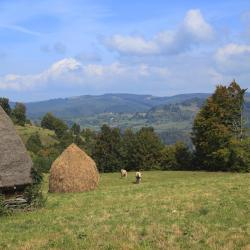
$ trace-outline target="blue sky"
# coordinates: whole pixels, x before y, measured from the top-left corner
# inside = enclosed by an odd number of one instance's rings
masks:
[[[196,92],[212,92],[216,84],[227,84],[234,78],[244,87],[250,87],[250,1],[246,0],[232,1],[233,0],[209,1],[187,0],[183,1],[151,0],[128,0],[124,1],[98,0],[45,0],[41,1],[25,0],[0,0],[0,96],[8,96],[11,100],[26,101],[32,101],[88,94],[117,93],[126,93],[149,94],[160,96]]]

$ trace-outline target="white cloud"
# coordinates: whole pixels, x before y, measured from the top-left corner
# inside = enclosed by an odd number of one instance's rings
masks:
[[[234,43],[230,43],[218,49],[215,54],[215,58],[218,69],[222,71],[222,72],[234,74],[245,73],[249,72],[250,66],[250,45],[238,44]]]
[[[125,36],[117,34],[105,40],[105,45],[109,48],[122,54],[139,55],[153,55],[165,53],[168,54],[174,54],[182,52],[187,50],[193,45],[197,45],[202,43],[207,42],[212,40],[214,36],[214,31],[211,25],[205,21],[199,9],[194,9],[188,11],[181,25],[177,29],[176,31],[164,31],[157,34],[150,40],[146,40],[143,36]]]
[[[204,41],[211,40],[212,36],[213,38],[214,33],[213,29],[210,24],[207,23],[204,19],[200,11],[201,10],[195,9],[193,10],[189,10],[187,13],[183,23],[183,28],[182,26],[183,31],[193,36],[193,38],[199,41]]]
[[[158,45],[153,41],[146,41],[143,37],[135,36],[129,36],[115,35],[110,38],[106,40],[106,44],[110,46],[112,48],[122,53],[144,54],[151,54],[158,53],[159,51]]]
[[[164,67],[152,66],[144,64],[131,65],[123,64],[116,62],[107,65],[99,64],[89,64],[85,65],[73,58],[65,58],[53,64],[50,68],[38,74],[28,75],[19,75],[11,74],[0,77],[0,89],[7,90],[12,90],[25,91],[29,89],[33,89],[51,87],[54,85],[66,86],[73,87],[74,85],[79,86],[87,86],[92,85],[94,87],[127,82],[141,82],[145,79],[149,80],[160,79],[164,81],[170,74],[168,69]]]

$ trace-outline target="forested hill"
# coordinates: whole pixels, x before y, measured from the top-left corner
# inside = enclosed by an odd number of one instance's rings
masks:
[[[66,121],[70,126],[74,122],[78,123],[83,127],[87,127],[98,131],[103,124],[107,124],[112,127],[118,127],[123,130],[129,127],[135,130],[139,130],[142,126],[152,126],[166,144],[172,144],[179,140],[187,142],[191,146],[190,134],[194,117],[199,110],[209,94],[201,93],[190,94],[178,95],[170,97],[156,97],[148,95],[118,94],[108,94],[97,96],[82,96],[73,98],[57,99],[46,101],[26,104],[29,118],[33,120],[40,120],[45,113],[50,112]],[[250,118],[250,105],[249,94],[247,94],[245,108],[246,116]]]
[[[28,116],[32,119],[38,119],[42,117],[45,113],[50,112],[57,116],[61,118],[70,120],[76,117],[88,116],[105,113],[127,113],[146,112],[153,107],[161,105],[168,104],[179,103],[186,100],[197,97],[200,98],[206,98],[210,94],[202,93],[194,93],[188,94],[177,95],[169,97],[157,97],[150,95],[122,94],[107,94],[96,96],[87,95],[76,97],[55,99],[44,101],[38,102],[26,103],[27,111]]]

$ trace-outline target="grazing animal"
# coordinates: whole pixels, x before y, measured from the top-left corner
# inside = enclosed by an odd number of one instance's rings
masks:
[[[136,172],[135,176],[136,178],[136,182],[138,185],[141,181],[142,175],[140,172]]]
[[[127,171],[125,169],[121,169],[121,178],[126,177],[127,177]]]

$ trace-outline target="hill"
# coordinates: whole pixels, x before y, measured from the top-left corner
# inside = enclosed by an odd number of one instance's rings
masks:
[[[16,125],[15,127],[17,131],[17,132],[22,139],[25,145],[27,141],[32,134],[38,133],[40,138],[43,145],[51,145],[57,143],[57,140],[54,131],[35,126],[27,125],[27,124],[24,126],[18,126]]]
[[[77,122],[83,127],[87,127],[98,131],[102,124],[107,124],[112,127],[118,127],[124,130],[127,128],[131,128],[135,130],[139,130],[142,126],[152,126],[160,136],[166,144],[172,144],[179,140],[187,142],[191,145],[190,136],[192,125],[193,120],[196,114],[205,100],[197,97],[193,97],[195,98],[188,99],[180,103],[168,104],[160,105],[152,108],[145,112],[127,113],[105,113],[88,116],[76,117],[71,120],[68,120],[68,123]]]
[[[149,95],[121,94],[107,94],[96,96],[87,95],[76,97],[55,99],[39,102],[25,103],[27,108],[27,112],[28,116],[32,119],[38,119],[42,117],[45,113],[50,112],[57,116],[61,118],[70,120],[75,117],[90,116],[103,113],[126,113],[145,112],[153,107],[165,104],[169,104],[181,102],[195,97],[205,98],[210,94],[198,93],[196,94],[187,94],[179,95],[168,97],[157,97]]]
[[[118,127],[122,129],[130,128],[137,130],[144,126],[152,126],[166,144],[172,144],[179,140],[187,142],[191,146],[190,134],[194,117],[209,94],[203,93],[194,93],[192,94],[186,94],[169,97],[156,97],[148,95],[118,94],[108,94],[97,96],[81,96],[72,98],[58,99],[33,103],[27,103],[27,110],[29,118],[39,121],[46,112],[51,112],[71,125],[75,122],[86,128],[87,127],[98,131],[103,124],[107,124],[113,127]],[[250,127],[249,121],[250,119],[250,96],[247,92],[245,110],[247,118],[247,126]]]
[[[17,212],[11,216],[2,217],[0,225],[0,249],[249,249],[250,240],[250,203],[249,174],[190,172],[175,172],[149,171],[143,173],[142,183],[138,185],[133,184],[135,178],[133,173],[129,173],[128,179],[120,179],[119,173],[107,174],[102,174],[99,188],[94,191],[82,193],[55,194],[47,193],[48,183],[44,182],[44,191],[48,196],[47,202],[44,208],[28,212]]]

